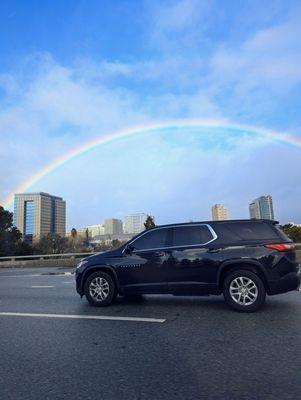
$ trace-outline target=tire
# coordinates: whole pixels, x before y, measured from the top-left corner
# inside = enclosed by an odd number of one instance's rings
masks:
[[[226,303],[233,309],[240,312],[255,312],[263,306],[266,296],[266,291],[262,279],[254,273],[248,270],[242,269],[228,273],[223,284],[223,293]]]
[[[101,271],[97,271],[89,276],[85,282],[84,291],[86,297],[89,303],[93,306],[100,307],[107,306],[112,303],[115,298],[117,294],[116,284],[110,275],[105,272]]]

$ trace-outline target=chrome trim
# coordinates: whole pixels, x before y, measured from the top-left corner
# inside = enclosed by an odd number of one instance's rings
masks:
[[[195,224],[172,225],[171,225],[167,227],[156,227],[151,229],[151,231],[161,229],[179,228],[183,227],[192,226],[206,226],[212,235],[213,238],[207,242],[194,245],[186,245],[170,246],[158,248],[144,249],[136,250],[132,253],[136,253],[148,251],[165,250],[184,247],[194,248],[195,247],[204,246],[216,240],[218,237],[216,233],[212,227],[208,224],[197,224],[193,223]],[[141,235],[137,237],[133,240],[129,242],[125,248],[123,249],[122,254],[124,253],[126,247],[130,245],[143,236],[150,231],[146,230],[141,233]]]

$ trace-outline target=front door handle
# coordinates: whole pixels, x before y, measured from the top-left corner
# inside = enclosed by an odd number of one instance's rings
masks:
[[[154,255],[158,257],[162,257],[165,256],[165,252],[155,252]]]

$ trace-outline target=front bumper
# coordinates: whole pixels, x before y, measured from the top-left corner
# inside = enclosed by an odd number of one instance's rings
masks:
[[[78,294],[82,297],[83,295],[83,289],[81,283],[82,278],[82,274],[78,273],[75,274],[76,286],[76,290]]]
[[[280,279],[276,281],[270,281],[268,282],[269,286],[269,294],[272,295],[289,292],[289,291],[298,290],[300,286],[301,276],[300,265],[299,268],[297,272],[292,272],[286,275]]]

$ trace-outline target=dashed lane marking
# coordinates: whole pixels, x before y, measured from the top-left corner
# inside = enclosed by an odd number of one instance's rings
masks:
[[[45,318],[51,318],[70,319],[103,320],[123,321],[140,322],[163,323],[167,320],[165,319],[150,318],[138,317],[132,317],[110,316],[102,315],[104,316],[88,315],[83,315],[61,314],[53,314],[31,313],[27,313],[5,312],[0,312],[0,316],[26,317]]]
[[[56,286],[48,285],[33,285],[35,286],[31,286],[31,288],[53,288]]]

